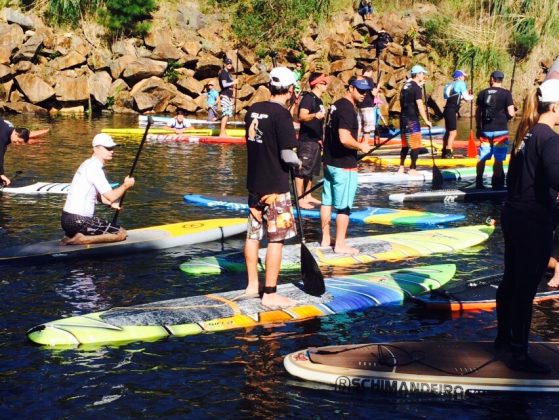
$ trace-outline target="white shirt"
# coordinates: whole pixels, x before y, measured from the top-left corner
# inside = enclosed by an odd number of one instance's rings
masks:
[[[98,193],[102,195],[112,190],[103,170],[103,163],[93,156],[82,163],[75,174],[72,181],[64,208],[64,212],[89,217],[93,216]]]

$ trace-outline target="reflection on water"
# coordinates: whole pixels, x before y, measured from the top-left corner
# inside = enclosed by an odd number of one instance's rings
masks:
[[[33,346],[25,341],[25,330],[45,321],[122,306],[245,288],[244,275],[185,277],[177,267],[188,258],[242,248],[242,237],[219,242],[130,256],[115,256],[93,261],[73,261],[39,265],[0,267],[0,291],[4,299],[0,319],[3,340],[0,344],[0,388],[3,398],[0,414],[42,418],[108,415],[115,417],[153,416],[246,417],[304,416],[309,417],[345,416],[364,417],[389,412],[398,417],[443,417],[461,415],[467,407],[469,416],[518,415],[553,417],[559,403],[549,396],[481,396],[463,402],[430,396],[390,396],[358,392],[345,393],[289,377],[282,367],[282,356],[305,347],[373,341],[418,340],[492,340],[495,333],[495,312],[487,311],[452,316],[420,310],[411,303],[401,306],[379,307],[370,310],[272,326],[117,346],[55,350]],[[135,173],[137,184],[129,193],[119,220],[128,228],[234,215],[224,210],[199,208],[185,204],[181,197],[187,193],[245,195],[245,159],[243,146],[172,143],[146,143]],[[135,126],[135,116],[105,116],[89,120],[66,118],[51,120],[42,117],[10,116],[13,123],[52,128],[48,136],[26,147],[11,146],[6,157],[7,175],[22,171],[13,184],[24,185],[38,181],[69,182],[79,164],[90,155],[90,140],[101,128]],[[65,196],[21,196],[0,194],[0,247],[62,237],[58,220]],[[335,275],[453,262],[457,264],[456,280],[477,278],[502,270],[503,244],[499,227],[487,243],[458,253],[399,262],[325,270]],[[501,203],[414,204],[411,208],[467,215],[464,224],[481,224],[488,215],[499,220]],[[534,312],[534,339],[559,340],[558,302],[538,304]],[[389,193],[419,190],[430,185],[375,185],[360,189],[356,203],[361,206],[404,207],[386,200]],[[106,169],[110,179],[119,183],[128,172],[139,144],[139,139],[117,138],[120,146]],[[351,236],[410,230],[414,228],[351,224]],[[319,239],[319,223],[315,220],[304,220],[305,237],[310,241]],[[282,275],[282,282],[297,280],[297,274]],[[466,121],[459,137],[466,138],[469,128]],[[100,215],[111,217],[110,210],[98,208]]]

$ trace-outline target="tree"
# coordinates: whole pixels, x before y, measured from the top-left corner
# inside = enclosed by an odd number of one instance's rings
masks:
[[[100,23],[105,26],[113,37],[128,36],[145,36],[149,31],[150,27],[151,13],[157,10],[157,5],[155,0],[106,0],[104,9],[99,10]]]

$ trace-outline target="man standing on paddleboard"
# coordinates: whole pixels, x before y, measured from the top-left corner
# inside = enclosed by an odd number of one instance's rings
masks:
[[[460,69],[453,72],[453,81],[445,85],[443,95],[446,100],[446,102],[443,113],[445,122],[445,133],[443,137],[443,142],[442,159],[453,158],[453,144],[457,134],[457,118],[461,103],[462,100],[469,101],[473,100],[473,96],[469,94],[465,82],[466,73]]]
[[[429,72],[420,65],[414,65],[411,70],[411,78],[406,81],[400,93],[400,102],[401,106],[400,119],[400,126],[402,143],[402,147],[400,155],[400,167],[397,173],[404,173],[404,168],[405,160],[409,150],[411,161],[409,173],[411,175],[417,175],[416,164],[419,154],[419,150],[422,146],[422,139],[420,121],[420,116],[431,129],[432,125],[428,118],[424,102],[422,88],[425,82],[425,75]]]
[[[233,69],[233,62],[230,58],[226,58],[224,62],[224,69],[221,70],[218,75],[219,84],[221,89],[220,94],[221,112],[220,137],[226,137],[227,133],[226,129],[227,123],[230,117],[233,117],[235,96],[234,87],[237,82],[238,81],[233,79],[232,73]]]
[[[23,144],[28,142],[29,138],[29,130],[25,128],[16,128],[8,121],[0,119],[0,184],[3,186],[10,186],[11,180],[4,174],[4,156],[7,150],[8,144]]]
[[[358,122],[356,106],[373,87],[361,76],[360,78],[352,77],[349,81],[347,90],[344,96],[338,100],[331,106],[329,115],[326,125],[323,157],[324,169],[324,181],[322,197],[321,215],[322,237],[321,246],[326,247],[331,247],[331,235],[330,231],[332,207],[336,210],[336,237],[334,247],[335,253],[356,254],[359,250],[346,245],[346,236],[349,223],[349,217],[358,185],[357,158],[357,150],[365,153],[369,152],[372,146],[367,142],[361,142],[357,141],[358,133]]]
[[[301,162],[293,150],[298,144],[291,114],[286,107],[294,91],[295,77],[292,71],[285,67],[275,67],[270,73],[269,87],[271,94],[271,100],[254,104],[248,110],[245,117],[247,145],[247,181],[249,212],[247,236],[245,246],[245,257],[248,275],[248,285],[246,289],[246,296],[259,296],[258,265],[258,253],[260,241],[266,233],[268,244],[266,259],[265,285],[262,296],[262,305],[271,308],[283,308],[292,306],[297,303],[290,298],[277,294],[276,289],[281,263],[284,240],[293,237],[297,234],[292,209],[289,182],[289,167],[300,168]]]
[[[61,245],[69,245],[118,242],[126,239],[127,233],[125,229],[101,218],[94,216],[95,203],[101,202],[119,210],[119,204],[117,200],[122,197],[125,192],[134,185],[134,178],[127,176],[119,187],[112,189],[104,173],[103,168],[113,157],[114,149],[117,145],[108,134],[101,133],[96,135],[92,141],[93,155],[81,164],[73,178],[62,214],[61,225],[66,235],[61,241]]]

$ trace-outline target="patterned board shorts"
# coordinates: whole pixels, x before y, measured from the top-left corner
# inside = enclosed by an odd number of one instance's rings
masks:
[[[495,162],[502,162],[506,159],[509,142],[509,132],[504,130],[500,131],[482,131],[479,136],[480,144],[478,151],[479,159],[481,161],[486,161],[494,157]]]
[[[250,211],[248,219],[247,239],[258,240],[262,240],[265,232],[267,237],[268,242],[280,242],[293,237],[297,234],[291,203],[290,193],[260,195],[251,193],[248,200]]]
[[[234,101],[232,100],[234,99],[227,96],[221,96],[221,117],[232,117],[233,115]]]
[[[405,126],[401,126],[401,139],[402,147],[407,147],[413,149],[420,148],[422,144],[421,139],[422,141],[421,129],[419,121],[415,121],[406,121]]]
[[[310,141],[301,141],[297,149],[298,158],[302,161],[302,167],[295,170],[295,175],[300,178],[311,179],[315,175],[319,175],[320,171],[321,155],[321,148],[318,142]]]
[[[82,233],[83,235],[90,236],[99,235],[108,233],[113,234],[117,234],[120,229],[120,225],[114,225],[103,219],[93,216],[89,217],[63,212],[61,218],[61,225],[67,237],[71,238],[78,233]]]

